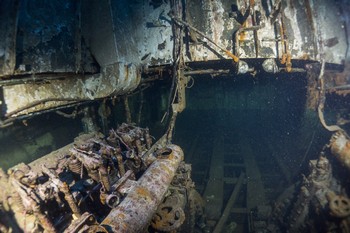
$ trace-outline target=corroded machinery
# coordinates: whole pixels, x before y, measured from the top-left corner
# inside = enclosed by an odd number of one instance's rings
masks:
[[[264,229],[268,229],[268,232],[341,232],[345,233],[350,231],[350,209],[349,186],[349,179],[342,179],[348,172],[348,165],[346,161],[348,160],[349,149],[346,145],[349,141],[348,137],[345,132],[338,131],[332,137],[328,146],[324,148],[318,159],[310,160],[309,165],[309,174],[303,177],[301,182],[297,182],[285,191],[277,200],[269,218],[267,218]],[[259,223],[260,219],[256,218],[252,225]]]
[[[0,199],[1,205],[1,212],[0,225],[1,232],[143,232],[150,231],[175,232],[185,227],[189,233],[199,226],[204,227],[203,206],[200,195],[195,191],[193,183],[190,178],[191,166],[183,162],[183,153],[180,147],[171,144],[162,146],[159,142],[152,146],[152,139],[148,130],[123,123],[117,130],[111,130],[108,137],[98,134],[88,134],[79,136],[74,143],[51,153],[27,165],[22,163],[9,170],[7,174],[1,170],[0,179],[2,190]]]

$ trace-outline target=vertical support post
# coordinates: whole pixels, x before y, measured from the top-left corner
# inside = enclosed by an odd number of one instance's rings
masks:
[[[98,131],[98,127],[97,127],[91,111],[92,111],[89,107],[85,107],[83,111],[84,113],[84,115],[81,121],[82,121],[83,129],[85,133],[93,132]]]
[[[182,5],[181,1],[174,0],[172,3],[173,12],[174,16],[173,21],[174,45],[173,54],[174,58],[173,68],[174,80],[176,88],[175,89],[173,99],[171,103],[172,111],[172,116],[169,125],[167,133],[167,140],[169,143],[172,139],[173,130],[175,125],[177,114],[182,112],[186,106],[185,101],[185,91],[186,85],[184,73],[184,64],[183,51],[184,47],[183,38],[184,28],[176,24],[175,18],[183,18],[182,9]]]
[[[131,113],[129,105],[128,98],[126,95],[125,97],[123,97],[124,106],[125,110],[126,117],[126,121],[129,125],[132,122]]]

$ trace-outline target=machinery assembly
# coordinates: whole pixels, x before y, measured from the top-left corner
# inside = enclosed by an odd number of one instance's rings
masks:
[[[71,233],[112,232],[129,233],[154,232],[225,233],[240,232],[249,233],[350,232],[350,81],[350,3],[346,0],[59,0],[1,0],[0,8],[0,232],[9,233],[26,232],[57,232]]]
[[[131,125],[123,124],[116,131],[111,130],[108,137],[98,134],[87,134],[79,136],[74,143],[41,158],[28,165],[22,163],[10,169],[8,174],[1,170],[1,182],[3,190],[1,199],[3,216],[6,216],[6,222],[2,222],[2,230],[32,232],[142,232],[150,228],[152,233],[159,230],[169,232],[180,229],[182,225],[190,225],[193,229],[200,218],[204,224],[202,198],[197,194],[190,176],[191,166],[183,162],[183,153],[180,147],[173,145],[152,144],[148,130]],[[155,151],[147,154],[152,145]]]

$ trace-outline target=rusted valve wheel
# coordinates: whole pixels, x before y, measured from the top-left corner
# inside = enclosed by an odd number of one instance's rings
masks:
[[[331,211],[331,214],[334,216],[342,218],[346,217],[350,215],[350,199],[346,198],[347,197],[336,195],[338,196],[334,196],[329,202],[329,207]]]
[[[176,230],[178,228],[182,225],[185,219],[185,214],[182,208],[180,207],[165,206],[161,206],[155,214],[152,220],[151,224],[154,229],[167,232]]]

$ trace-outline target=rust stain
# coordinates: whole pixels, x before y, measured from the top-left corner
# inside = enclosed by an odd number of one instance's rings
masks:
[[[125,219],[126,216],[124,215],[126,214],[120,213],[116,216],[118,217],[116,218]]]
[[[306,13],[308,22],[310,26],[313,33],[315,32],[313,21],[312,12],[310,5],[310,4],[309,0],[304,0]]]
[[[137,187],[135,190],[137,195],[140,197],[142,197],[148,200],[151,200],[151,195],[150,191],[143,187]]]
[[[247,33],[248,32],[244,31],[240,33],[239,36],[239,40],[240,42],[245,40],[246,38]],[[247,26],[247,21],[246,21],[242,24],[242,28],[246,28]]]
[[[303,53],[301,57],[298,59],[303,60],[310,60],[310,55],[306,53]]]

